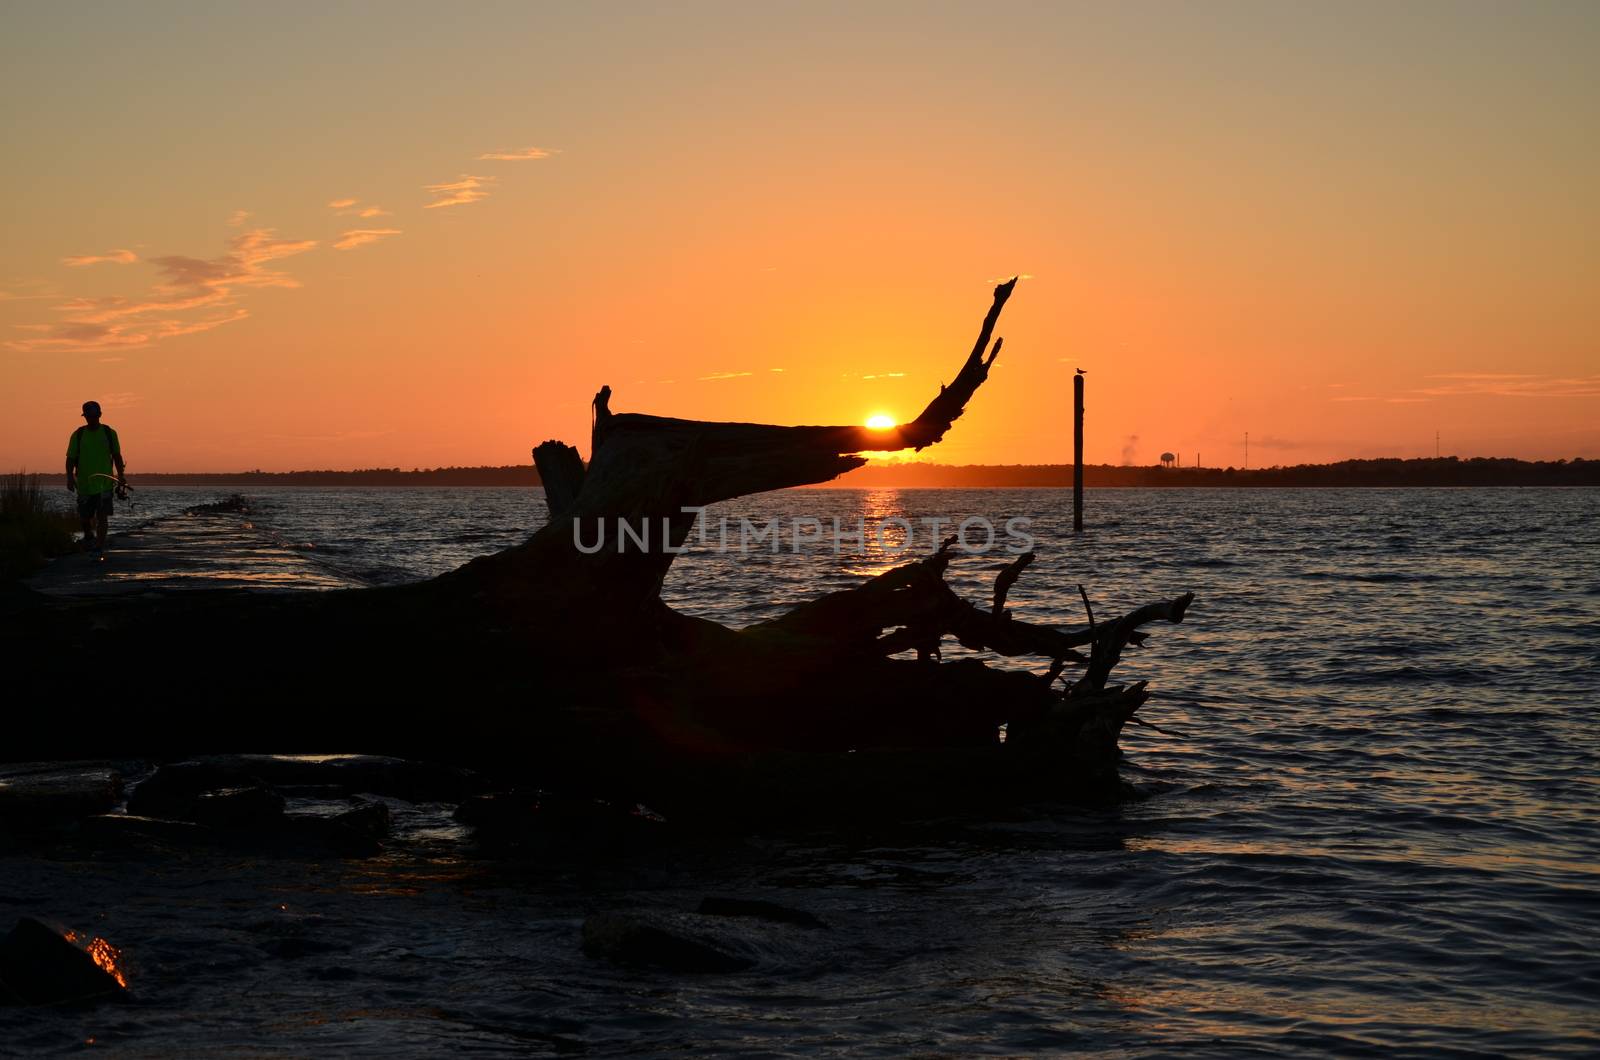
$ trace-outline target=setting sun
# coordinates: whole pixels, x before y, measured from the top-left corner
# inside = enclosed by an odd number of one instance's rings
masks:
[[[897,421],[892,417],[884,413],[877,413],[870,416],[866,421],[865,426],[871,429],[888,429],[897,426]]]

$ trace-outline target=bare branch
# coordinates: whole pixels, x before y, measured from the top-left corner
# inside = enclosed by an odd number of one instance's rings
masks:
[[[992,600],[991,615],[997,620],[1003,617],[1005,603],[1010,589],[1018,579],[1027,566],[1033,562],[1036,553],[1028,551],[1001,570],[996,578]]]

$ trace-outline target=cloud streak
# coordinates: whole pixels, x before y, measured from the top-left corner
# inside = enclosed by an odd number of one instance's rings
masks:
[[[27,352],[47,351],[86,352],[143,347],[162,340],[202,332],[247,317],[249,312],[241,307],[229,315],[190,321],[173,318],[123,322],[112,324],[71,322],[55,325],[19,325],[25,329],[44,329],[39,338],[18,340],[7,343],[9,347]]]
[[[1575,398],[1600,397],[1600,375],[1559,377],[1524,373],[1445,373],[1427,377],[1442,381],[1434,385],[1415,389],[1411,393],[1433,397],[1462,396],[1487,396],[1529,398]]]
[[[478,156],[478,160],[511,161],[535,160],[548,158],[557,151],[530,146],[521,149],[486,152]]]
[[[62,259],[63,264],[69,267],[79,268],[103,263],[120,264],[124,265],[136,263],[139,259],[136,253],[127,249],[113,249],[102,255],[86,255],[69,257]]]
[[[363,205],[358,198],[340,198],[329,201],[328,207],[335,210],[339,216],[352,216],[364,219],[390,215],[390,211],[386,210],[375,204],[369,203]]]
[[[488,197],[490,189],[496,178],[463,174],[458,181],[429,185],[424,188],[435,196],[435,201],[425,204],[424,209],[434,209],[473,203]]]
[[[376,242],[387,237],[402,234],[402,230],[394,229],[356,229],[343,232],[340,237],[333,245],[334,250],[349,250]]]

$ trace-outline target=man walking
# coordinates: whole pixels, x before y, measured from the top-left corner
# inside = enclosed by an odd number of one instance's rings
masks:
[[[86,425],[75,430],[70,439],[66,457],[67,490],[77,492],[77,506],[84,536],[83,547],[94,553],[101,553],[105,545],[109,517],[113,510],[113,496],[126,496],[125,466],[116,431],[100,422],[101,408],[97,401],[88,401],[81,406]],[[116,476],[111,476],[114,465]]]

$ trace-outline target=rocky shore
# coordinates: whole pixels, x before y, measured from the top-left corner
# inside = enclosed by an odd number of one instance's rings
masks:
[[[528,791],[502,791],[472,771],[387,757],[359,755],[296,756],[226,755],[157,764],[138,760],[0,765],[0,882],[8,873],[73,863],[123,864],[130,883],[157,866],[163,876],[195,871],[197,883],[227,864],[325,865],[379,861],[452,863],[481,856],[498,863],[564,863],[588,868],[664,848],[674,830],[649,809]],[[693,909],[644,904],[613,905],[586,918],[571,943],[595,961],[681,973],[737,972],[815,948],[812,936],[828,927],[811,913],[757,898],[708,895]],[[138,988],[138,938],[104,938],[90,930],[105,911],[86,907],[75,916],[58,904],[42,909],[16,909],[15,926],[0,939],[0,1008],[132,999]],[[285,925],[271,925],[260,948],[271,959],[297,959],[327,952],[316,931],[285,918]]]

